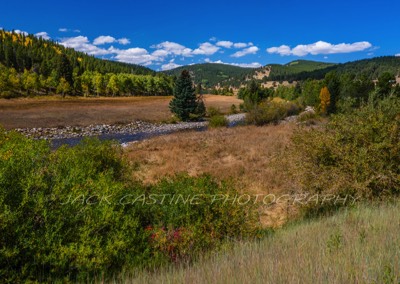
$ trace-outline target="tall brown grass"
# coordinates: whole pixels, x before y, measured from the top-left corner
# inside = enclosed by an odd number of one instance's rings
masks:
[[[141,120],[153,122],[169,121],[172,115],[168,107],[171,97],[150,96],[142,97],[121,97],[111,98],[107,97],[97,98],[82,98],[70,97],[63,99],[56,96],[47,96],[49,97],[30,98],[6,100],[0,98],[0,123],[5,129],[20,128],[54,127],[71,125],[74,126],[84,126],[92,124],[104,124],[127,123],[137,120]],[[238,105],[243,101],[233,97],[209,95],[204,95],[204,101],[207,107],[219,108],[224,113],[229,113],[232,104]]]
[[[389,204],[378,206],[362,206],[358,208],[348,209],[331,217],[317,220],[308,220],[285,228],[259,242],[252,242],[237,244],[235,249],[217,253],[212,256],[190,266],[184,267],[174,267],[153,273],[140,273],[135,276],[126,276],[126,282],[131,283],[400,283],[400,236],[399,232],[400,224],[400,210],[399,201],[394,204]]]
[[[135,166],[134,176],[148,183],[152,183],[167,175],[172,175],[182,172],[186,172],[193,176],[197,176],[204,173],[208,173],[220,180],[230,180],[240,192],[252,195],[282,194],[292,190],[294,186],[288,178],[285,169],[275,166],[290,142],[290,138],[296,125],[290,124],[283,124],[281,125],[260,127],[252,126],[214,129],[203,132],[195,132],[179,133],[160,137],[134,144],[127,149],[128,158]],[[280,226],[287,218],[287,211],[286,204],[274,204],[268,208],[260,207],[260,213],[261,223],[266,226]]]

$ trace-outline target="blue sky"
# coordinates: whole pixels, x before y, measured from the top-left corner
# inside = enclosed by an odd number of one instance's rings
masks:
[[[282,1],[277,0],[273,1],[250,0],[244,1],[209,0],[197,1],[120,1],[87,0],[75,1],[5,1],[0,12],[0,27],[6,30],[17,30],[50,38],[66,46],[103,58],[144,65],[156,70],[161,70],[194,63],[219,62],[253,67],[274,63],[285,63],[298,59],[304,59],[331,62],[343,62],[385,55],[400,55],[400,1],[391,0],[373,1],[369,0],[303,1],[292,0]]]

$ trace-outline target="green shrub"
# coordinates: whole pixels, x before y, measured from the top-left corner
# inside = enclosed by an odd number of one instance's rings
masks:
[[[246,122],[250,124],[259,125],[259,126],[271,123],[277,123],[281,120],[288,116],[294,115],[299,113],[299,107],[295,104],[290,102],[280,101],[273,101],[268,100],[256,105],[249,109],[246,115]]]
[[[222,115],[222,113],[220,109],[218,108],[212,107],[208,107],[207,110],[207,116],[210,117],[216,116],[218,115]]]
[[[47,142],[28,139],[21,135],[0,130],[0,278],[5,282],[15,283],[29,281],[85,281],[90,278],[111,276],[127,269],[158,266],[165,262],[192,259],[200,252],[217,247],[224,239],[251,236],[255,229],[252,207],[220,202],[210,203],[208,197],[199,204],[180,202],[152,202],[149,193],[168,196],[179,194],[188,197],[198,194],[219,195],[236,193],[228,186],[218,184],[209,177],[196,178],[181,176],[164,180],[153,186],[147,187],[130,179],[131,173],[123,157],[121,148],[108,142],[100,142],[96,140],[87,140],[75,147],[62,147],[52,152]],[[160,230],[165,230],[167,242],[163,243],[164,238],[153,237]]]
[[[302,130],[294,135],[292,150],[288,152],[288,159],[293,159],[294,165],[291,171],[298,180],[302,190],[313,193],[332,194],[339,196],[357,196],[364,199],[384,198],[388,196],[396,195],[400,193],[400,98],[388,98],[377,103],[371,102],[349,113],[333,116],[328,124],[323,128],[306,131]],[[307,209],[320,211],[324,209],[312,206]],[[332,204],[325,204],[324,206],[332,206]]]
[[[237,114],[238,112],[237,108],[235,104],[232,104],[230,108],[230,114]]]
[[[209,176],[202,176],[196,179],[183,175],[172,178],[165,178],[150,190],[152,195],[173,197],[158,206],[145,207],[148,213],[142,215],[151,216],[151,226],[147,229],[151,230],[152,245],[155,255],[171,261],[190,260],[207,250],[217,247],[226,239],[248,238],[256,233],[256,217],[253,205],[249,204],[244,206],[234,201],[234,197],[238,195],[236,191],[231,189],[227,184],[220,185]]]
[[[314,125],[318,123],[321,119],[321,118],[316,112],[312,111],[307,111],[299,114],[298,118],[297,116],[297,121],[305,124],[306,125]]]
[[[9,91],[4,91],[0,93],[0,98],[9,99],[16,98],[20,96],[20,95],[17,94],[17,93]]]
[[[216,116],[212,116],[209,121],[209,127],[213,128],[222,127],[226,127],[228,126],[228,122],[227,118],[223,115],[214,115]]]

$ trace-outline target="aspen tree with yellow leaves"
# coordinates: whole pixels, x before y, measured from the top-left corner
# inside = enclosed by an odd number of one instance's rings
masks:
[[[321,113],[323,114],[327,114],[327,110],[329,105],[330,105],[330,93],[327,87],[323,87],[321,90],[320,95],[320,99]]]

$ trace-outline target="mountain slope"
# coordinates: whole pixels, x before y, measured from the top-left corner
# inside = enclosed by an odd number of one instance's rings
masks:
[[[246,68],[224,64],[210,63],[206,63],[202,64],[197,64],[179,67],[171,70],[164,71],[165,74],[179,76],[182,71],[186,69],[191,72],[193,77],[196,84],[201,83],[203,87],[208,88],[213,87],[217,85],[239,86],[246,78],[248,76],[254,72],[254,68]]]
[[[274,64],[268,66],[271,70],[269,78],[270,77],[274,77],[290,75],[296,74],[304,72],[310,72],[318,70],[325,69],[329,67],[335,66],[337,64],[331,63],[319,62],[315,61],[301,60],[297,60],[291,62],[284,65]]]
[[[163,74],[158,74],[154,71],[142,66],[100,59],[50,41],[30,35],[0,30],[0,98],[12,98],[24,96],[47,95],[55,94],[81,96],[98,96],[102,95],[111,96],[171,95],[173,87],[173,78]]]
[[[400,75],[400,57],[390,56],[385,56],[383,57],[378,57],[370,59],[366,59],[355,61],[334,65],[327,66],[324,68],[320,68],[312,70],[306,70],[299,72],[282,72],[278,69],[285,69],[281,67],[275,67],[275,72],[271,72],[270,76],[268,77],[268,81],[274,80],[279,81],[287,80],[288,81],[299,81],[309,79],[323,79],[328,72],[335,71],[340,74],[349,73],[356,75],[364,74],[371,79],[377,79],[383,72],[389,72],[395,75]],[[274,70],[274,64],[271,69]]]
[[[65,55],[75,71],[79,73],[86,71],[96,71],[100,73],[125,73],[145,75],[156,74],[153,70],[142,66],[100,59],[61,45],[52,41],[39,38],[33,35],[26,35],[19,33],[11,32],[0,30],[0,63],[9,68],[14,68],[18,72],[22,72],[25,70],[34,70],[40,75],[48,76],[57,66],[59,62],[60,56]]]
[[[278,79],[300,73],[324,69],[328,67],[335,66],[335,64],[331,63],[301,60],[297,60],[284,65],[274,64],[259,68],[246,68],[224,64],[209,63],[201,64],[197,64],[179,67],[168,71],[164,71],[166,74],[178,76],[185,69],[191,72],[196,84],[201,83],[206,88],[211,88],[219,85],[220,86],[238,87],[243,84],[252,79],[263,80],[271,80],[271,78],[278,78]]]

